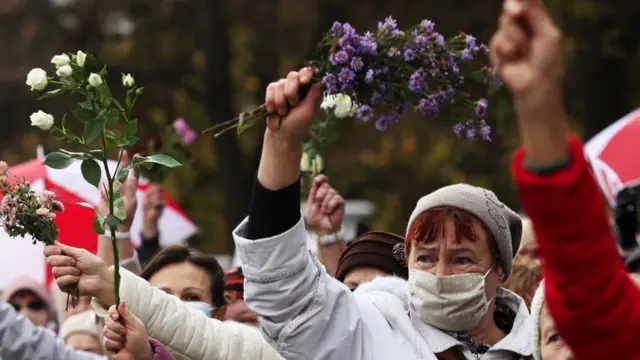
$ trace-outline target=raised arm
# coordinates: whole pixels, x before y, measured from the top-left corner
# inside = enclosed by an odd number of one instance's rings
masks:
[[[58,359],[81,360],[106,360],[106,357],[75,350],[67,346],[59,340],[53,332],[47,329],[41,327],[37,327],[26,318],[17,314],[12,306],[0,300],[0,357],[9,360],[39,360]]]
[[[298,99],[298,88],[311,80],[312,72],[309,68],[297,72],[291,72],[286,79],[270,84],[267,90],[265,105],[269,111],[277,111],[277,115],[270,117],[267,122],[262,155],[248,219],[242,222],[233,233],[245,277],[245,300],[249,308],[256,312],[263,330],[277,350],[287,359],[354,359],[361,358],[363,331],[360,313],[355,298],[345,286],[328,275],[323,267],[307,248],[307,234],[300,212],[300,189],[299,180],[303,141],[321,99],[321,88],[315,84],[305,99]],[[323,222],[336,221],[338,211],[330,214],[324,214]]]
[[[329,185],[328,178],[324,175],[318,175],[314,180],[309,193],[305,214],[306,223],[310,230],[313,234],[318,246],[318,258],[320,262],[331,276],[335,277],[337,270],[340,256],[347,246],[346,241],[342,238],[341,233],[342,224],[345,213],[345,202],[341,195]],[[325,216],[328,214],[332,215],[329,217]]]
[[[492,42],[492,59],[502,79],[513,94],[523,146],[515,157],[512,171],[519,188],[524,210],[530,217],[535,231],[543,261],[546,301],[562,338],[572,348],[576,359],[638,359],[640,352],[635,344],[640,334],[640,290],[626,274],[618,253],[616,243],[607,215],[605,202],[591,173],[579,140],[569,136],[567,117],[563,103],[562,88],[564,67],[560,44],[561,35],[540,0],[507,0],[500,21],[500,27]]]

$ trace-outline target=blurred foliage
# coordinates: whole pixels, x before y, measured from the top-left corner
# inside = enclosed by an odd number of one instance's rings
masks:
[[[157,133],[177,117],[183,117],[196,129],[202,129],[262,102],[265,85],[301,65],[333,20],[350,21],[357,29],[373,28],[378,20],[392,14],[404,27],[430,17],[446,36],[461,30],[475,35],[486,43],[495,29],[502,1],[453,0],[445,2],[427,1],[335,0],[0,0],[0,112],[3,129],[0,133],[1,158],[13,164],[35,157],[35,146],[42,143],[48,151],[56,148],[55,141],[29,126],[28,116],[40,107],[54,115],[67,106],[56,101],[36,104],[24,81],[29,68],[48,62],[55,53],[86,49],[108,63],[114,81],[119,81],[120,72],[131,72],[146,91],[137,113],[142,132]],[[455,182],[467,182],[491,188],[512,207],[519,208],[509,171],[510,157],[519,141],[508,94],[501,93],[490,99],[489,122],[493,127],[493,143],[487,144],[456,139],[448,125],[410,115],[399,124],[380,134],[373,125],[350,121],[344,125],[344,134],[325,158],[332,184],[347,198],[364,198],[375,202],[380,212],[369,222],[373,229],[404,232],[405,222],[418,198],[438,187]],[[634,108],[640,101],[640,61],[636,20],[640,17],[640,3],[631,1],[547,0],[547,4],[565,32],[568,76],[566,102],[579,132],[588,138]],[[260,149],[262,131],[256,129],[239,139],[231,135],[220,138],[202,137],[193,146],[196,170],[188,175],[170,177],[166,186],[203,230],[193,243],[206,252],[221,253],[232,249],[231,231],[246,213]]]

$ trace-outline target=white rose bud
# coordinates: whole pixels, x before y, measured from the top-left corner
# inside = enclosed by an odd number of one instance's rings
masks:
[[[26,83],[28,85],[31,87],[31,91],[35,90],[40,91],[45,89],[48,84],[47,73],[43,69],[39,68],[35,68],[30,70],[27,76]]]
[[[101,76],[95,73],[91,73],[88,79],[89,84],[94,87],[99,87],[102,83],[102,81]]]
[[[122,83],[124,87],[129,88],[133,87],[135,84],[134,78],[133,78],[131,74],[128,74],[124,75],[123,73],[122,78]]]
[[[77,53],[76,58],[76,62],[79,67],[84,67],[87,55],[83,52],[79,50]]]
[[[55,66],[58,68],[69,64],[70,63],[70,59],[68,55],[64,54],[60,54],[62,55],[56,55],[52,58],[51,63],[56,65]]]
[[[56,74],[62,78],[70,77],[73,73],[73,71],[72,67],[68,65],[65,65],[60,67],[56,70]]]
[[[53,116],[40,110],[38,112],[34,113],[30,116],[31,124],[32,126],[36,126],[42,130],[46,131],[50,130],[54,123],[54,119]]]
[[[311,173],[315,175],[319,173],[323,170],[323,160],[321,156],[317,153],[314,159],[310,161],[309,153],[304,152],[301,159],[300,168],[301,172]]]

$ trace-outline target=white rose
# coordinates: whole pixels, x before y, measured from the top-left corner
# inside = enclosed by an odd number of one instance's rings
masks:
[[[56,74],[61,77],[64,78],[68,77],[72,75],[73,71],[72,67],[69,65],[65,65],[60,67],[56,70]]]
[[[91,73],[88,79],[89,84],[94,87],[99,87],[102,83],[102,81],[101,76],[95,73]]]
[[[338,94],[335,98],[335,104],[334,113],[336,117],[341,118],[350,117],[355,115],[358,109],[356,105],[352,102],[351,98],[347,95],[342,94]]]
[[[79,50],[77,53],[76,58],[76,62],[79,67],[84,67],[86,59],[87,54]]]
[[[54,124],[54,120],[53,116],[40,110],[38,112],[31,114],[30,118],[32,127],[33,125],[47,132]]]
[[[40,91],[45,89],[48,84],[48,81],[46,71],[40,68],[35,68],[30,70],[27,76],[26,84],[30,86],[32,91],[36,90]]]
[[[129,88],[134,86],[135,84],[134,78],[133,78],[131,74],[128,74],[124,75],[123,73],[122,78],[122,83],[124,87]]]
[[[67,65],[70,63],[70,59],[68,55],[64,54],[59,54],[61,55],[56,55],[52,58],[51,63],[56,65],[57,68]]]
[[[334,108],[336,104],[335,101],[336,96],[334,95],[325,95],[321,104],[321,109],[325,110],[325,111],[329,109]]]

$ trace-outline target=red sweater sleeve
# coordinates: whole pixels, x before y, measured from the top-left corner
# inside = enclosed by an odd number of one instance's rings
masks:
[[[585,360],[622,359],[640,359],[640,291],[627,274],[619,255],[606,210],[604,199],[591,173],[582,148],[582,144],[575,136],[569,139],[572,161],[567,168],[548,176],[537,175],[524,168],[525,151],[521,149],[516,153],[512,168],[513,175],[518,186],[524,210],[530,216],[539,246],[542,259],[546,301],[560,334],[573,351],[577,359]]]

